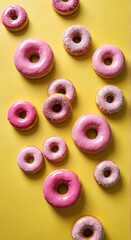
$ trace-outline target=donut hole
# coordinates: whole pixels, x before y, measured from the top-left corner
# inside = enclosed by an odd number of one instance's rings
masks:
[[[18,114],[19,118],[24,119],[26,116],[26,112],[24,111],[20,111]]]
[[[75,34],[73,38],[73,42],[76,43],[80,43],[81,39],[81,36],[79,34]]]
[[[18,17],[16,13],[17,12],[12,12],[10,13],[10,17],[12,20],[16,20]]]
[[[93,235],[93,231],[89,228],[86,228],[83,232],[84,237],[87,238],[91,237]]]
[[[88,129],[86,132],[86,136],[90,139],[95,139],[96,138],[98,133],[97,130],[92,128],[93,129]]]
[[[55,153],[59,150],[58,146],[56,145],[55,145],[51,147],[51,151]]]
[[[111,171],[109,170],[105,170],[104,172],[104,176],[107,177],[109,177],[111,175]]]
[[[113,60],[112,61],[112,57],[106,57],[104,60],[105,65],[111,65]]]
[[[69,188],[67,184],[64,183],[60,184],[57,188],[57,192],[62,195],[62,194],[66,194],[68,192],[68,188]]]
[[[61,105],[60,104],[56,104],[54,105],[52,111],[53,109],[53,112],[57,113],[61,111]]]
[[[29,156],[26,158],[26,162],[30,164],[34,162],[34,157],[33,156]]]
[[[40,57],[38,53],[39,52],[32,52],[29,57],[29,61],[32,63],[37,63],[39,61]]]
[[[106,100],[108,103],[112,103],[114,101],[114,97],[112,96],[107,96]]]
[[[61,0],[64,2],[68,2],[70,0]]]
[[[66,93],[65,89],[61,88],[63,89],[59,89],[58,92],[58,93],[65,94],[66,94]]]

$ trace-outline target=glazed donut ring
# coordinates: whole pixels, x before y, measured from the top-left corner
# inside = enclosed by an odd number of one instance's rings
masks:
[[[69,15],[75,12],[78,8],[79,4],[79,0],[70,0],[66,1],[58,0],[52,0],[52,5],[55,11],[60,14],[63,15]]]

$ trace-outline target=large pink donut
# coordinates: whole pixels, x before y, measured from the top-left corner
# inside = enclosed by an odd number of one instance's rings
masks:
[[[57,170],[48,176],[45,181],[43,189],[44,196],[47,202],[54,207],[59,208],[68,208],[72,206],[79,200],[81,193],[81,184],[76,174],[70,171],[66,170]],[[57,190],[58,188],[61,184],[64,184],[68,186],[68,190],[67,193],[63,194],[59,194]]]
[[[48,74],[51,70],[53,66],[54,62],[54,55],[52,50],[48,44],[42,40],[34,38],[31,38],[24,41],[20,44],[16,50],[14,57],[14,62],[16,67],[18,71],[28,78],[33,78],[35,79],[40,78]],[[36,62],[35,63],[30,60],[32,56],[38,56],[39,60]]]
[[[8,119],[11,124],[15,127],[20,130],[26,130],[32,128],[36,123],[38,119],[37,111],[36,110],[34,106],[30,103],[26,101],[27,102],[21,101],[17,101],[17,102],[13,104],[10,108],[8,112]],[[22,113],[24,113],[24,118],[21,118],[20,115]]]
[[[66,1],[60,0],[52,0],[52,5],[55,11],[59,13],[59,14],[66,15],[72,14],[72,13],[76,11],[79,5],[79,0],[70,0]]]
[[[17,31],[21,30],[27,25],[28,21],[28,17],[26,11],[21,7],[17,5],[12,5],[5,9],[3,13],[2,14],[2,21],[3,25],[11,31]]]
[[[125,59],[124,55],[121,50],[117,47],[112,45],[104,45],[96,50],[93,56],[93,66],[96,72],[101,76],[105,78],[113,78],[119,75],[123,69],[125,64]],[[113,62],[109,65],[106,65],[105,62],[106,59],[109,59]]]
[[[110,144],[111,138],[111,129],[107,121],[102,117],[98,115],[92,114],[88,114],[90,115],[85,115],[79,118],[76,123],[73,129],[73,138],[75,143],[78,147],[78,148],[84,152],[91,154],[95,154],[100,152],[104,150]],[[89,139],[86,134],[88,129],[95,129],[97,132],[97,137],[94,139]]]
[[[38,148],[34,147],[28,147],[23,149],[22,149],[19,154],[17,159],[17,163],[21,170],[22,170],[27,173],[32,174],[37,173],[43,166],[44,161],[43,160],[43,156],[41,152]],[[28,160],[30,157],[33,158],[33,162],[28,162]]]

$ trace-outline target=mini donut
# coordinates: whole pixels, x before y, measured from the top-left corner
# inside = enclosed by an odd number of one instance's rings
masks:
[[[100,111],[106,114],[112,114],[116,113],[120,111],[124,104],[125,100],[123,93],[118,87],[109,85],[104,87],[97,93],[96,99],[96,103],[98,106]],[[109,99],[111,101],[108,101],[108,97]]]
[[[107,121],[102,117],[98,115],[93,114],[89,114],[83,116],[78,119],[73,129],[73,137],[74,141],[78,148],[84,152],[91,154],[96,154],[102,151],[106,148],[107,148],[110,143],[112,134],[111,133],[111,129]],[[97,135],[95,139],[91,139],[87,137],[87,133],[89,129],[93,129],[97,131]]]
[[[11,124],[16,128],[20,130],[27,130],[33,127],[36,123],[38,119],[38,115],[36,110],[34,106],[29,102],[25,101],[27,102],[21,101],[17,101],[11,106],[8,112],[8,119]]]
[[[100,163],[95,167],[94,173],[94,177],[97,183],[101,186],[107,188],[114,186],[119,180],[120,178],[120,171],[118,167],[114,162],[110,161],[104,161]]]
[[[2,22],[3,24],[8,30],[13,31],[19,31],[21,30],[27,25],[28,21],[28,17],[26,11],[21,7],[17,5],[12,5],[7,8],[6,8],[2,14]]]
[[[69,54],[77,56],[85,54],[90,48],[91,44],[92,41],[91,36],[88,30],[84,27],[80,25],[72,25],[66,30],[63,36],[63,40],[64,46],[68,53],[71,53]]]
[[[54,10],[58,13],[62,15],[69,15],[75,12],[78,8],[79,4],[79,0],[52,0],[52,5]]]
[[[86,216],[79,218],[74,224],[72,232],[72,236],[73,240],[84,240],[89,238],[91,240],[103,240],[104,236],[104,229],[102,224],[99,220],[94,217],[90,216]]]
[[[47,177],[44,183],[43,189],[43,193],[46,201],[51,205],[56,208],[62,208],[62,209],[71,207],[72,206],[79,200],[81,193],[81,184],[76,174],[68,170],[58,170],[54,172]],[[65,194],[61,194],[58,192],[58,188],[62,185],[66,185],[68,189],[68,190]]]
[[[65,121],[70,117],[72,109],[71,105],[67,97],[62,94],[53,94],[48,98],[44,104],[43,108],[43,112],[45,116],[50,122],[55,123],[61,123]]]
[[[27,147],[23,149],[22,149],[19,154],[17,159],[17,163],[20,169],[25,172],[29,174],[34,174],[38,172],[43,166],[44,161],[43,160],[43,156],[41,152],[38,148],[34,147]],[[30,157],[33,161],[33,162],[31,161],[30,163]]]
[[[105,78],[113,78],[119,75],[123,69],[125,64],[125,59],[124,55],[121,50],[117,47],[112,45],[104,45],[96,50],[93,56],[93,67],[97,74]],[[106,61],[107,60],[109,60],[109,64],[107,66]]]
[[[71,81],[70,81],[66,79],[57,79],[51,83],[48,89],[48,94],[49,96],[55,93],[61,93],[65,94],[65,95],[69,100],[72,103],[74,100],[76,95],[76,91],[74,86]]]
[[[16,67],[18,71],[26,77],[28,78],[35,79],[41,78],[48,74],[51,70],[53,68],[54,62],[54,55],[52,50],[48,44],[42,40],[34,38],[31,38],[24,41],[20,44],[16,50],[14,57],[14,62]],[[38,62],[32,62],[32,58],[35,57],[37,57]]]

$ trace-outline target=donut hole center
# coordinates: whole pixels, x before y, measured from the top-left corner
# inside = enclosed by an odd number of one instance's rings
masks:
[[[96,138],[98,133],[97,130],[92,128],[93,129],[88,129],[86,132],[86,136],[90,139],[95,139]]]
[[[111,65],[113,60],[112,57],[106,57],[104,60],[105,65]]]
[[[24,119],[26,116],[26,112],[22,110],[23,111],[20,111],[18,115],[20,117],[18,118]]]
[[[61,0],[64,2],[68,2],[70,0]]]
[[[108,103],[112,103],[114,101],[114,97],[112,96],[107,96],[106,100]]]
[[[38,53],[39,52],[32,52],[29,57],[29,61],[32,63],[37,63],[39,61],[40,57]]]
[[[107,177],[109,177],[111,175],[111,171],[109,170],[105,170],[104,172],[104,176]]]
[[[57,192],[62,195],[62,194],[66,194],[68,192],[68,188],[69,188],[67,184],[64,183],[60,184],[57,188]]]
[[[12,20],[16,20],[18,17],[16,13],[17,12],[12,12],[10,13],[10,17]]]
[[[59,104],[55,104],[53,107],[53,112],[58,113],[61,111],[61,105]]]
[[[61,88],[63,89],[59,89],[58,92],[58,93],[65,94],[66,94],[66,93],[65,89]]]
[[[30,164],[34,162],[34,157],[33,156],[29,156],[26,158],[26,162]]]
[[[93,231],[89,228],[86,228],[83,233],[84,237],[87,238],[91,237],[93,235]]]
[[[51,151],[55,153],[59,150],[58,146],[56,145],[55,145],[51,147]]]
[[[79,44],[81,40],[81,36],[79,34],[75,34],[73,37],[73,42],[77,44],[78,42]]]

